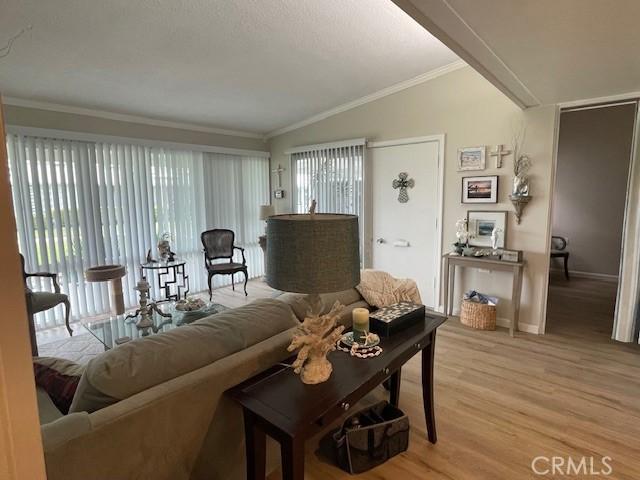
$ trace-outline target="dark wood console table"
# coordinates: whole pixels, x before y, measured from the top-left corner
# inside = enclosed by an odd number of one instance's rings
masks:
[[[444,305],[444,313],[450,316],[453,305],[452,297],[455,289],[455,270],[456,266],[463,267],[510,272],[513,276],[512,287],[512,310],[511,323],[509,329],[510,335],[514,337],[514,332],[518,327],[523,273],[525,262],[512,262],[495,259],[479,257],[470,257],[446,254],[442,256],[444,260],[443,279]]]
[[[281,444],[283,480],[302,480],[304,476],[304,446],[306,440],[345,413],[369,392],[386,380],[390,380],[390,402],[398,405],[401,376],[401,367],[418,352],[422,352],[422,378],[423,400],[429,442],[437,442],[433,394],[433,366],[436,330],[447,318],[438,313],[426,312],[425,321],[381,341],[383,352],[380,356],[367,359],[355,358],[344,352],[336,351],[330,353],[329,358],[333,366],[333,372],[328,381],[317,385],[304,385],[291,369],[283,366],[274,367],[230,390],[229,394],[243,406],[247,462],[247,479],[265,479],[266,444],[266,433]]]

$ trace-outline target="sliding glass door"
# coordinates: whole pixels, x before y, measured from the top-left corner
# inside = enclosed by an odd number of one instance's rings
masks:
[[[154,256],[159,235],[167,232],[172,236],[172,246],[178,255],[186,260],[192,293],[206,288],[206,278],[199,233],[210,228],[230,228],[236,232],[236,242],[246,248],[250,276],[263,274],[262,252],[257,242],[261,226],[257,211],[259,205],[268,202],[268,158],[162,148],[145,145],[67,140],[8,134],[7,140],[13,197],[20,249],[25,257],[28,270],[59,272],[64,293],[69,293],[74,319],[109,312],[107,285],[85,282],[84,271],[90,266],[117,263],[128,267],[123,286],[127,307],[137,303],[134,287],[139,278],[139,265],[150,248]],[[62,324],[61,312],[51,311],[36,317],[38,330]],[[230,282],[228,277],[216,276],[216,286]],[[45,283],[32,285],[35,290],[46,290],[51,288]]]

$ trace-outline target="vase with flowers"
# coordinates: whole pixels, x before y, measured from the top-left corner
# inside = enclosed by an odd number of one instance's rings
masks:
[[[467,219],[459,219],[456,223],[456,235],[457,241],[453,244],[455,251],[458,255],[462,255],[465,248],[468,248],[469,237],[468,224]]]

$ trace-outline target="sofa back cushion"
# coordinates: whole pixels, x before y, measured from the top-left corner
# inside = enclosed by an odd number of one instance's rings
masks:
[[[89,362],[81,378],[69,412],[93,412],[154,386],[202,367],[265,340],[298,324],[297,320],[289,306],[274,299],[260,299],[245,306],[225,311],[170,331],[134,340],[104,353]]]
[[[320,294],[322,305],[322,314],[328,313],[335,302],[337,301],[346,306],[362,301],[362,297],[356,289],[352,288],[341,292],[329,293]],[[285,293],[277,297],[277,300],[281,301],[289,305],[295,314],[299,321],[303,321],[306,316],[309,306],[306,300],[306,295],[297,293]]]

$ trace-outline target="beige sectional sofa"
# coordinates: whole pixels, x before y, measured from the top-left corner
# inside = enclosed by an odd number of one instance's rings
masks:
[[[223,392],[291,355],[286,350],[295,329],[307,310],[301,295],[285,294],[275,299],[261,299],[239,308],[226,311],[173,330],[133,341],[106,352],[90,361],[83,373],[69,413],[62,416],[41,390],[38,396],[41,411],[43,444],[49,480],[192,479],[244,479],[244,443],[241,409]],[[325,311],[337,300],[347,306],[341,317],[341,323],[349,324],[353,307],[367,306],[355,289],[335,294],[322,295]]]

